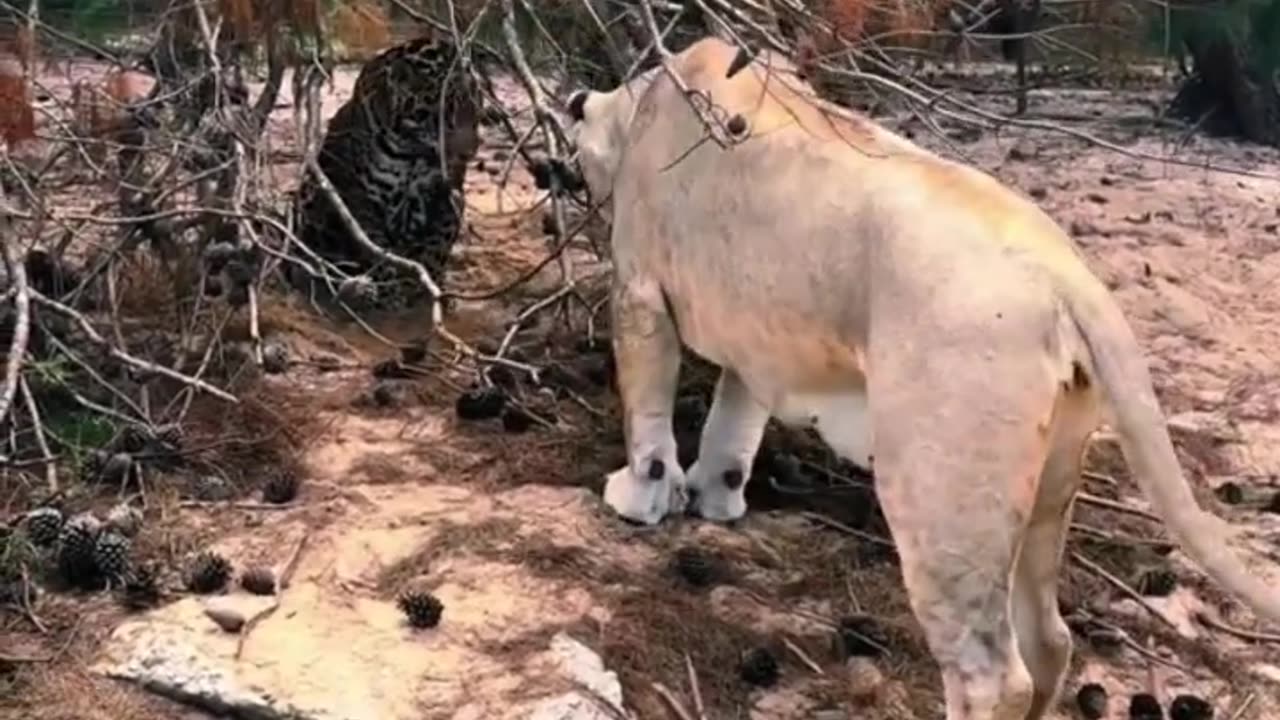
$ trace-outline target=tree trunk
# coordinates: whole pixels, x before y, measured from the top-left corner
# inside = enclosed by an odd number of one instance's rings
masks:
[[[1219,33],[1193,33],[1183,39],[1193,64],[1193,73],[1175,98],[1173,112],[1195,122],[1209,133],[1238,136],[1260,144],[1280,147],[1280,90],[1268,73],[1249,64],[1248,33],[1223,32]]]

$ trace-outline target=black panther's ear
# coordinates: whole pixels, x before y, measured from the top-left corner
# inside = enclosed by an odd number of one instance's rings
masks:
[[[588,91],[580,90],[571,95],[568,104],[568,110],[570,117],[576,122],[584,121],[584,108],[588,93]]]
[[[727,70],[725,75],[726,79],[731,78],[739,72],[749,64],[753,58],[753,53],[745,46],[740,46],[736,55]]]

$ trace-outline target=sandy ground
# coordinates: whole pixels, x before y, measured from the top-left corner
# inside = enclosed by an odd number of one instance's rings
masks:
[[[809,520],[794,504],[770,502],[757,490],[751,516],[733,531],[683,519],[654,530],[627,529],[599,512],[600,473],[622,460],[614,397],[603,387],[583,390],[586,406],[561,410],[562,428],[508,436],[492,425],[459,423],[451,411],[460,380],[453,376],[399,381],[405,399],[388,408],[370,403],[369,367],[389,354],[353,327],[327,327],[283,301],[272,311],[273,327],[300,354],[342,355],[347,368],[329,373],[305,368],[263,381],[265,389],[305,402],[322,422],[307,443],[308,480],[301,507],[282,514],[231,507],[182,509],[172,521],[205,538],[240,545],[257,536],[264,556],[280,553],[284,528],[334,526],[365,511],[369,487],[402,486],[406,497],[488,494],[509,509],[495,525],[492,508],[450,518],[471,531],[417,536],[418,558],[447,553],[448,578],[402,563],[355,593],[385,601],[410,580],[482,586],[488,576],[502,592],[475,592],[495,603],[535,586],[512,610],[486,609],[516,624],[545,611],[556,626],[591,627],[590,642],[623,677],[628,700],[641,718],[672,717],[651,688],[655,680],[688,697],[684,653],[702,673],[702,689],[717,718],[857,717],[940,718],[939,683],[906,607],[895,565],[869,551],[867,542]],[[1128,155],[1040,129],[1007,128],[985,135],[956,131],[946,143],[915,121],[900,124],[921,142],[979,165],[1028,193],[1072,234],[1121,302],[1151,359],[1154,376],[1188,474],[1203,502],[1244,527],[1253,545],[1277,562],[1274,543],[1280,528],[1270,513],[1215,504],[1210,489],[1226,482],[1267,489],[1280,473],[1280,179],[1280,153],[1153,128],[1150,120],[1170,91],[1148,88],[1123,91],[1061,90],[1033,94],[1032,114],[1086,131],[1122,147]],[[1082,682],[1101,681],[1112,694],[1110,719],[1124,717],[1130,693],[1153,690],[1163,701],[1192,690],[1214,701],[1219,716],[1258,720],[1280,714],[1280,694],[1261,675],[1280,676],[1280,654],[1271,645],[1247,643],[1187,620],[1190,610],[1205,609],[1242,628],[1253,622],[1174,551],[1168,558],[1145,555],[1124,542],[1090,544],[1083,530],[1072,546],[1132,582],[1144,567],[1165,562],[1181,580],[1175,595],[1149,601],[1180,628],[1174,632],[1154,622],[1105,582],[1073,565],[1064,577],[1063,599],[1124,627],[1138,646],[1111,650],[1077,636],[1077,658],[1056,718],[1074,717],[1073,696]],[[101,641],[122,618],[104,598],[48,599],[49,637],[13,623],[0,627],[0,647],[35,653],[68,642],[58,662],[23,665],[0,703],[0,718],[151,720],[204,716],[86,672]],[[498,287],[545,256],[539,212],[523,213],[534,197],[531,180],[517,169],[506,192],[495,185],[510,145],[490,135],[467,180],[473,232],[459,244],[448,286],[473,292]],[[892,651],[875,663],[885,679],[876,704],[856,710],[849,707],[846,671],[829,650],[829,620],[859,611],[879,617]],[[496,338],[521,306],[556,287],[554,265],[523,290],[494,303],[462,303],[451,324],[467,338]],[[709,592],[691,592],[665,570],[671,550],[693,540],[712,548],[729,564],[728,579]],[[759,643],[776,648],[784,679],[773,691],[750,690],[732,672],[740,652]],[[1094,530],[1127,537],[1160,537],[1158,524],[1084,506],[1077,521]],[[1093,467],[1116,480],[1089,482],[1090,492],[1147,507],[1104,443]],[[272,143],[281,151],[292,142],[291,110],[280,108],[272,118]],[[342,72],[324,100],[327,115],[347,96],[355,73]],[[390,336],[411,338],[420,328],[411,316],[380,325]],[[521,341],[531,356],[556,350],[537,338],[547,323]],[[581,274],[600,271],[584,247],[573,252]],[[1267,179],[1208,169],[1210,163],[1272,175]],[[520,530],[521,502],[537,508],[538,519]],[[297,167],[284,161],[271,171],[286,185]],[[1173,154],[1187,165],[1132,157]],[[826,498],[825,504],[866,502],[845,494]],[[518,655],[522,644],[507,635],[503,652]],[[1276,578],[1278,566],[1263,565],[1258,570]],[[455,586],[452,603],[469,602]]]

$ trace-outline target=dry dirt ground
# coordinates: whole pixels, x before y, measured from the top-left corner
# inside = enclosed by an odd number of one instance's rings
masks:
[[[321,322],[292,300],[271,298],[263,309],[264,333],[287,343],[296,362],[285,375],[258,378],[242,416],[294,432],[305,481],[297,504],[262,510],[248,476],[239,501],[210,505],[181,504],[178,480],[157,479],[148,513],[147,552],[175,561],[192,548],[218,547],[240,568],[259,563],[281,568],[306,537],[285,606],[248,633],[236,670],[248,685],[293,687],[300,703],[339,707],[359,685],[385,703],[372,717],[507,717],[517,701],[547,693],[534,667],[552,635],[566,630],[599,653],[622,680],[626,705],[640,718],[674,718],[655,683],[692,706],[687,657],[711,718],[939,718],[940,685],[904,596],[866,478],[854,477],[799,435],[772,428],[750,487],[751,514],[732,529],[680,518],[646,530],[617,522],[598,502],[603,473],[622,463],[621,432],[604,354],[583,349],[584,323],[565,331],[548,312],[515,337],[523,359],[556,369],[560,393],[519,378],[518,392],[558,426],[506,434],[497,421],[461,422],[453,402],[470,379],[432,359],[428,372],[396,380],[374,379],[372,368],[396,354],[354,326]],[[1075,237],[1122,304],[1147,350],[1180,455],[1203,504],[1240,525],[1262,558],[1258,573],[1280,578],[1272,486],[1280,468],[1280,181],[1208,170],[1210,162],[1280,177],[1279,154],[1153,126],[1169,89],[1149,83],[1123,91],[1059,90],[1032,94],[1033,115],[1095,134],[1133,154],[1173,155],[1199,168],[1137,158],[1046,130],[1010,128],[982,135],[956,130],[945,143],[917,120],[898,123],[921,142],[972,161],[1030,194]],[[1074,694],[1086,682],[1100,682],[1112,696],[1108,718],[1123,718],[1133,692],[1153,692],[1165,703],[1187,691],[1211,700],[1220,719],[1280,717],[1280,651],[1252,620],[1167,543],[1110,442],[1097,442],[1060,595],[1075,632],[1077,654],[1057,718],[1077,717]],[[0,622],[1,652],[28,659],[1,664],[0,717],[72,720],[154,720],[207,715],[90,672],[119,648],[108,639],[117,628],[139,627],[105,595],[47,596],[37,608],[44,629],[17,615]],[[447,285],[464,293],[496,288],[539,264],[547,251],[531,179],[517,168],[505,192],[497,188],[511,145],[491,132],[468,178],[471,233],[459,243]],[[494,301],[459,302],[448,323],[472,342],[495,341],[521,309],[559,287],[554,263],[527,285]],[[171,577],[169,601],[155,616],[224,662],[239,640],[219,635]],[[431,588],[447,608],[439,629],[414,633],[400,624],[393,599],[408,587]],[[832,645],[834,623],[867,615],[879,653],[852,673]],[[717,572],[712,587],[693,587],[670,569],[675,549],[695,542],[711,552]],[[770,689],[751,688],[736,673],[741,654],[756,646],[770,647],[781,665],[780,681]],[[585,298],[599,300],[601,266],[582,243],[571,251]],[[377,321],[378,329],[398,341],[420,337],[421,320],[408,316]],[[683,417],[697,417],[706,371],[690,373]],[[272,120],[276,150],[292,142],[290,110],[280,109]],[[1125,588],[1152,587],[1171,574],[1178,581],[1171,595],[1132,598]],[[1227,482],[1243,486],[1252,501],[1227,507],[1213,490]],[[347,71],[324,97],[327,115],[345,98],[354,75]],[[290,184],[297,167],[283,162],[271,171]]]

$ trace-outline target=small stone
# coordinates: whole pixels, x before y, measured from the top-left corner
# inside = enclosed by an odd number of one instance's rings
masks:
[[[132,470],[134,461],[132,455],[122,452],[110,455],[102,467],[99,477],[102,481],[114,484],[124,484],[128,480]]]
[[[1082,686],[1076,694],[1076,702],[1082,716],[1088,720],[1099,720],[1107,714],[1108,696],[1104,687],[1097,683],[1089,683]]]
[[[105,529],[112,529],[127,537],[131,538],[136,536],[143,522],[143,514],[141,510],[127,503],[119,503],[108,512],[105,519]]]
[[[276,585],[275,575],[270,568],[257,566],[243,572],[240,579],[241,587],[252,594],[259,595],[271,595],[275,593]]]
[[[243,627],[246,621],[244,615],[237,611],[229,608],[217,606],[213,607],[204,607],[205,614],[213,620],[220,628],[229,633],[238,633]]]
[[[850,698],[856,706],[866,706],[875,704],[878,700],[884,686],[884,677],[882,673],[871,659],[864,657],[850,657],[845,664]]]

